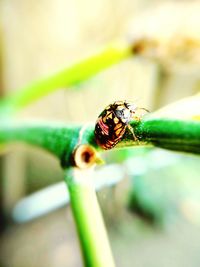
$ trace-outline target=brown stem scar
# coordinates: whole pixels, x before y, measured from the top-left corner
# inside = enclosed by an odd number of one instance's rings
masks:
[[[95,149],[91,146],[87,144],[82,144],[77,146],[73,153],[73,161],[76,167],[80,168],[81,169],[85,169],[90,167],[96,163],[97,159],[97,154]]]

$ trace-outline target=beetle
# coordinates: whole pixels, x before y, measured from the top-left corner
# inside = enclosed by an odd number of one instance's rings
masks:
[[[142,109],[148,112],[149,111],[144,108],[140,108],[133,104],[133,103],[125,101],[116,101],[105,108],[99,116],[96,122],[95,127],[95,138],[98,145],[104,149],[110,149],[114,147],[122,138],[127,128],[130,130],[133,135],[134,140],[138,140],[134,133],[133,128],[132,128],[129,123],[134,116],[138,121],[141,117],[135,116],[135,114],[138,109]]]

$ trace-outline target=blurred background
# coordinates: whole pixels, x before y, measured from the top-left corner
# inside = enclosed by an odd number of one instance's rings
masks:
[[[200,82],[200,49],[190,44],[200,44],[200,1],[122,0],[73,0],[46,0],[34,1],[16,0],[10,1],[0,0],[0,96],[14,92],[34,80],[50,75],[95,52],[100,48],[116,40],[130,41],[140,37],[155,38],[160,40],[166,53],[160,53],[156,59],[138,57],[129,59],[106,70],[86,82],[68,90],[64,87],[27,107],[17,115],[17,120],[45,120],[71,122],[82,122],[94,121],[105,106],[114,101],[126,99],[152,111],[172,102],[199,92]],[[132,266],[163,267],[167,266],[182,267],[186,266],[195,267],[200,266],[200,236],[199,232],[200,220],[200,161],[198,156],[167,151],[159,149],[127,149],[105,153],[104,160],[114,169],[99,168],[109,179],[114,173],[120,182],[116,185],[101,189],[98,195],[108,230],[117,266],[125,267]],[[1,215],[0,254],[0,267],[81,266],[81,259],[74,225],[70,209],[66,204],[65,194],[60,201],[47,190],[44,196],[47,202],[59,202],[53,211],[41,217],[36,214],[34,219],[28,218],[27,211],[40,206],[38,196],[16,209],[16,204],[25,197],[51,186],[52,192],[60,192],[54,185],[62,181],[63,174],[58,161],[48,154],[35,148],[19,144],[11,147],[0,159],[0,209]],[[186,40],[190,45],[182,46],[182,39]],[[17,223],[14,219],[22,222],[24,217],[27,222]]]

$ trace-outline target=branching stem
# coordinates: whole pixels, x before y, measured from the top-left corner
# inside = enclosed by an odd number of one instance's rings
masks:
[[[94,133],[94,125],[89,125],[85,127],[80,143],[80,132],[83,126],[77,125],[46,124],[36,124],[32,123],[26,124],[16,124],[9,122],[0,124],[0,143],[19,142],[23,142],[40,147],[54,154],[57,158],[61,160],[63,167],[72,166],[71,157],[77,145],[86,144],[93,147],[98,150],[102,150],[96,143]],[[200,153],[200,123],[196,121],[173,120],[169,119],[155,119],[148,115],[141,121],[132,121],[131,124],[138,141],[134,140],[133,135],[127,130],[124,136],[116,147],[120,147],[142,145],[155,145],[155,146],[169,149],[194,153]]]

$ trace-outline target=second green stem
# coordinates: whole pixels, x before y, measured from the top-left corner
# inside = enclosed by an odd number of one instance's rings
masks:
[[[115,266],[107,235],[99,206],[96,195],[94,187],[91,180],[92,176],[92,169],[80,170],[76,168],[70,168],[65,171],[65,180],[69,189],[71,204],[72,209],[79,237],[82,252],[85,265],[85,267],[113,267]]]

